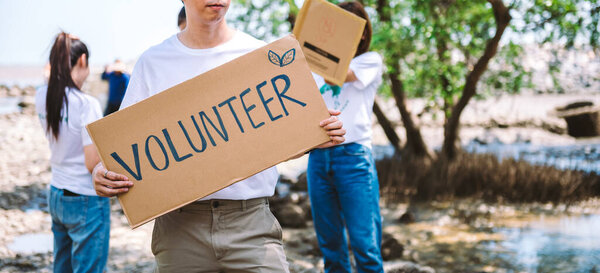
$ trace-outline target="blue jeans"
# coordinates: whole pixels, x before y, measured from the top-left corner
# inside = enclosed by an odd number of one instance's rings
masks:
[[[348,250],[345,233],[347,231],[358,272],[383,272],[383,263],[381,253],[381,219],[379,207],[379,188],[377,175],[371,151],[368,147],[354,142],[325,149],[316,149],[310,153],[307,174],[308,188],[312,209],[312,215],[319,245],[324,258],[325,272],[351,272]]]
[[[101,272],[105,270],[109,249],[110,227],[110,205],[109,198],[83,195],[75,196],[65,196],[63,190],[51,186],[49,198],[49,208],[52,220],[52,229],[54,237],[54,272]]]

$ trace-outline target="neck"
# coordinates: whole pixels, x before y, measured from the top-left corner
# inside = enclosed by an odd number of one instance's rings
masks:
[[[208,24],[189,22],[184,30],[178,34],[179,40],[187,47],[195,49],[203,49],[212,48],[222,44],[230,40],[233,36],[235,32],[233,29],[229,28],[224,19],[218,22],[213,24]]]
[[[86,78],[86,77],[81,69],[77,69],[79,68],[77,67],[71,70],[71,77],[74,83],[77,87],[80,91],[81,89]]]

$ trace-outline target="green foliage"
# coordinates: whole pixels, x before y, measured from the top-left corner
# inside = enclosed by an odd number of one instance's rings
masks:
[[[588,44],[595,48],[599,47],[599,35],[600,1],[596,0],[535,0],[531,1],[518,1],[518,11],[523,14],[521,22],[525,27],[517,29],[522,32],[534,32],[539,43],[552,42],[561,42],[567,47],[571,47],[577,44]]]
[[[381,53],[386,63],[388,75],[397,72],[408,96],[430,98],[432,109],[444,109],[448,117],[449,110],[461,95],[467,76],[482,55],[489,40],[496,32],[496,23],[491,4],[484,0],[363,0],[371,17],[374,32],[371,49]],[[524,88],[531,88],[531,72],[524,69],[521,63],[524,37],[531,36],[539,43],[551,42],[570,47],[580,44],[598,48],[600,35],[600,0],[511,0],[504,3],[510,8],[512,18],[510,29],[501,41],[498,53],[492,60],[478,85],[478,96],[505,93],[517,93]],[[279,36],[290,31],[287,21],[290,14],[296,15],[298,8],[293,0],[237,0],[237,5],[243,11],[236,14],[234,25],[260,38],[267,39]],[[550,74],[555,74],[561,62],[549,63]],[[390,86],[387,82],[379,91],[385,95],[390,96]]]
[[[283,34],[291,31],[289,24],[287,22],[288,14],[294,11],[297,13],[298,7],[296,7],[293,0],[235,0],[229,16],[235,19],[228,22],[238,29],[245,31],[244,32],[249,33],[259,39],[266,40],[270,40]]]
[[[521,63],[521,58],[523,55],[523,48],[519,45],[511,41],[500,49],[493,63],[491,64],[488,72],[482,83],[481,97],[500,95],[502,93],[514,94],[519,92],[523,88],[534,88],[533,84],[531,80],[532,72],[525,69]]]
[[[484,52],[487,40],[493,36],[495,28],[495,23],[491,7],[485,0],[436,0],[418,1],[408,1],[390,2],[387,10],[390,20],[382,22],[380,18],[386,17],[380,13],[374,26],[373,49],[384,53],[388,71],[394,71],[396,67],[400,68],[400,77],[408,96],[426,97],[431,99],[433,109],[445,109],[446,116],[450,115],[449,110],[460,95],[465,83],[466,76],[478,58]],[[377,3],[366,3],[375,8]]]

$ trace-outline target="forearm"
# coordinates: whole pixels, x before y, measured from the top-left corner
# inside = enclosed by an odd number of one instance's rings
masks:
[[[358,80],[358,79],[355,74],[353,70],[352,69],[348,69],[348,72],[346,77],[345,82],[353,82]]]

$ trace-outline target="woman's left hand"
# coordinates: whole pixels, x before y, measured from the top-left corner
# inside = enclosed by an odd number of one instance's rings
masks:
[[[342,127],[343,123],[337,117],[341,112],[337,110],[329,109],[330,117],[320,122],[320,126],[328,131],[326,132],[330,137],[330,141],[320,145],[315,148],[326,148],[334,146],[343,143],[345,140],[344,135],[346,134],[346,130]]]

